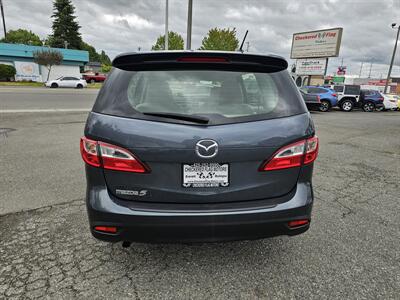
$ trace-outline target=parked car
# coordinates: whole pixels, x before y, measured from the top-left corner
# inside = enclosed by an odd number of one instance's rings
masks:
[[[384,103],[383,105],[384,98],[382,94],[378,91],[374,90],[361,90],[360,97],[360,102],[359,100],[358,106],[362,108],[364,111],[369,112],[373,112],[375,109],[380,110],[384,109]]]
[[[307,94],[318,95],[320,98],[321,106],[320,104],[319,110],[324,112],[329,111],[332,107],[336,106],[338,101],[337,94],[332,90],[331,89],[318,86],[305,86],[301,88],[301,92],[302,91]]]
[[[81,154],[85,164],[87,184],[86,202],[91,232],[95,238],[112,242],[123,241],[123,246],[129,246],[131,241],[150,242],[217,241],[261,238],[278,235],[295,235],[305,232],[310,226],[313,199],[312,182],[313,164],[318,152],[318,140],[311,117],[287,70],[288,62],[279,56],[252,55],[237,52],[173,51],[169,52],[129,53],[117,56],[113,62],[113,68],[102,88],[88,117],[83,136],[80,142]],[[252,95],[251,102],[247,96],[250,91]]]
[[[346,112],[349,112],[353,110],[353,108],[361,108],[367,112],[371,112],[383,106],[383,97],[378,91],[372,90],[361,90],[360,85],[334,85],[333,88],[338,96],[338,105],[340,109]]]
[[[87,83],[104,82],[106,78],[106,75],[98,73],[86,73],[88,74],[83,74],[83,79],[86,80]]]
[[[301,89],[300,92],[306,105],[309,110],[320,110],[321,103],[320,98],[318,95],[308,94],[304,93]]]
[[[384,98],[383,102],[384,106],[383,108],[382,106],[382,110],[397,110],[398,108],[398,103],[400,100],[400,99],[397,95],[393,94],[382,94],[382,95]]]
[[[336,93],[338,98],[338,105],[341,110],[348,112],[352,110],[357,104],[359,100],[361,90],[359,85],[335,85],[334,84],[333,89]]]
[[[82,88],[87,87],[87,85],[86,81],[77,77],[62,76],[54,80],[47,81],[45,84],[46,87],[56,88],[60,87],[75,88]]]

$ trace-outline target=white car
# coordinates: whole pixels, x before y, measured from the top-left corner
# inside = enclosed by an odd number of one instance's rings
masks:
[[[75,88],[82,88],[87,87],[87,82],[83,79],[78,78],[78,77],[67,76],[63,76],[53,80],[47,81],[45,85],[46,85],[46,87],[56,88],[60,87]]]
[[[397,95],[389,94],[382,94],[384,98],[383,105],[384,103],[384,108],[387,110],[394,110],[398,108],[398,99],[399,99]]]

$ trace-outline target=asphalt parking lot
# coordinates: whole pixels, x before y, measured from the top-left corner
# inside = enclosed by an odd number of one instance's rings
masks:
[[[58,91],[53,103],[47,91],[29,92],[25,90],[11,93],[0,90],[0,128],[8,128],[12,130],[0,134],[0,298],[98,299],[246,299],[250,298],[283,299],[400,299],[400,204],[399,197],[400,175],[400,112],[365,113],[360,111],[345,113],[338,111],[326,113],[312,113],[321,143],[320,154],[315,166],[314,184],[315,200],[311,230],[297,237],[280,237],[255,241],[203,244],[134,244],[126,250],[119,244],[108,244],[93,239],[89,233],[84,203],[85,179],[78,144],[87,114],[84,110],[92,104],[96,92],[80,91]],[[33,93],[35,101],[28,101]],[[73,104],[67,102],[73,98]]]

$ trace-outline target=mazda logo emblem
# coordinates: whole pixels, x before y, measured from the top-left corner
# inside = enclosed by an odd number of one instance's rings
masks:
[[[209,139],[203,139],[205,140],[201,140],[196,143],[195,151],[198,156],[202,158],[211,158],[216,156],[218,152],[218,144],[216,141]]]

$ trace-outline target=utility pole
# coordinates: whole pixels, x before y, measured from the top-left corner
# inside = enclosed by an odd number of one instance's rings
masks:
[[[168,24],[168,0],[166,0],[166,4],[165,17],[165,43],[164,50],[168,50],[169,48],[169,41]]]
[[[4,36],[5,40],[7,38],[7,34],[5,20],[4,11],[3,4],[2,0],[0,0],[0,4],[2,19],[3,24]]]
[[[387,77],[384,90],[384,93],[387,93],[387,86],[388,88],[390,78],[393,65],[396,52],[397,48],[397,45],[399,37],[400,29],[400,24],[397,29],[397,34],[394,47],[392,56],[391,61],[389,68]],[[396,23],[393,23],[392,26],[393,29],[395,29]]]
[[[363,65],[363,62],[361,62],[361,64],[359,74],[359,78],[361,78]]]
[[[371,72],[373,63],[371,61],[370,65],[368,78],[371,78]]]
[[[187,38],[186,49],[189,50],[191,49],[191,45],[192,27],[192,16],[193,4],[193,0],[188,0],[188,12],[187,29]]]

